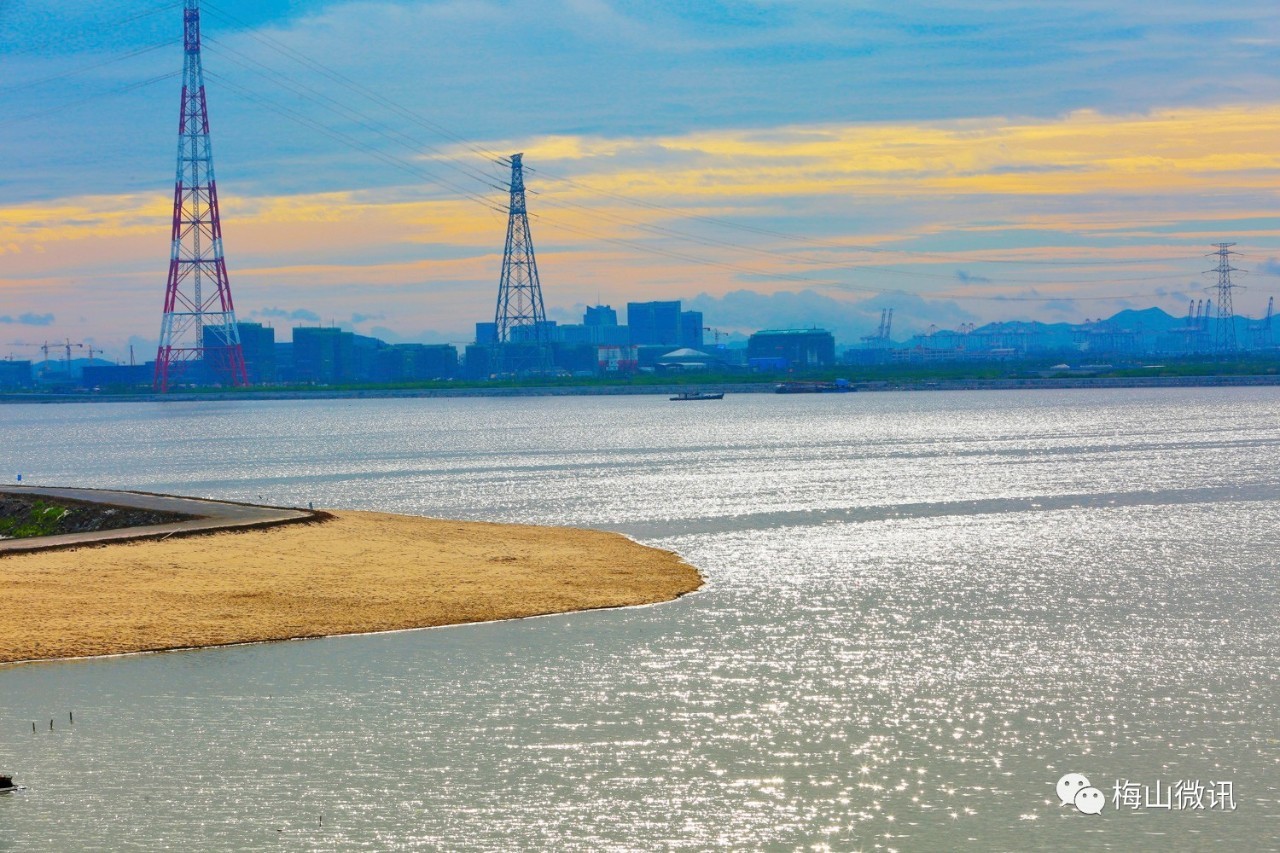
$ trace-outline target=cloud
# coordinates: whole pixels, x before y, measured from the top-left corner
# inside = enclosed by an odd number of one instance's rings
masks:
[[[1276,276],[1280,276],[1280,259],[1275,257],[1271,257],[1255,267],[1253,271],[1261,275]]]
[[[0,323],[7,324],[13,324],[42,327],[52,325],[55,320],[55,315],[51,313],[40,314],[28,313],[24,313],[15,318],[9,315],[0,315]]]
[[[282,319],[318,323],[321,319],[320,315],[308,309],[300,309],[288,310],[275,307],[270,307],[251,311],[249,316],[261,317],[272,319]]]
[[[1280,134],[1280,103],[1117,115],[1083,112],[1042,120],[1007,118],[711,129],[679,135],[608,137],[582,132],[522,140],[548,171],[531,173],[530,211],[547,307],[601,299],[608,302],[726,294],[746,287],[767,294],[785,287],[844,288],[848,294],[884,292],[876,301],[893,303],[901,289],[976,308],[985,320],[1037,311],[1026,299],[1112,298],[1125,293],[1180,312],[1169,290],[1202,270],[1201,245],[1228,236],[1253,258],[1274,254],[1280,221],[1271,208],[1280,159],[1271,140]],[[343,191],[249,194],[222,187],[223,223],[233,287],[242,316],[311,323],[346,317],[363,324],[382,316],[405,336],[429,326],[462,331],[491,315],[506,218],[463,198],[441,198],[433,188],[413,182]],[[0,283],[7,305],[46,307],[50,295],[81,306],[89,324],[109,318],[122,332],[137,333],[158,323],[158,314],[121,308],[159,303],[156,276],[169,221],[164,193],[125,193],[0,205],[0,245],[11,246]],[[878,310],[842,327],[855,338],[877,325]],[[904,305],[895,316],[902,328],[918,321]],[[919,324],[949,323],[923,312]],[[268,300],[306,308],[260,307]],[[63,316],[67,335],[81,332]],[[751,324],[776,325],[758,314]]]
[[[351,319],[351,324],[356,325],[370,321],[379,320],[384,320],[387,316],[383,313],[369,314],[357,313],[353,313]]]
[[[323,3],[232,3],[239,24],[212,8],[205,11],[206,67],[221,78],[210,81],[210,104],[223,183],[266,193],[378,185],[405,179],[397,164],[370,151],[413,157],[393,136],[421,140],[417,154],[458,136],[484,144],[520,127],[526,139],[566,131],[617,138],[685,134],[717,128],[766,128],[824,123],[847,116],[870,122],[902,122],[1002,115],[1051,116],[1086,109],[1128,114],[1162,107],[1272,101],[1280,68],[1274,0],[1208,4],[1200,0],[1168,0],[1162,3],[897,3],[891,8],[829,0],[773,0],[761,3],[641,3],[636,0],[448,0],[426,3],[333,0]],[[173,39],[181,18],[174,9],[120,26],[102,24],[116,3],[0,3],[18,10],[0,31],[0,76],[17,84],[0,153],[19,197],[117,192],[162,184],[172,168],[172,110],[180,83],[174,80],[49,114],[48,104],[176,71],[171,51],[144,52],[124,65],[96,61]],[[377,102],[287,60],[277,47],[315,58],[379,95]],[[85,155],[84,126],[94,126],[93,150],[109,154],[114,168],[100,169]],[[295,125],[297,114],[348,137],[345,141]],[[402,110],[429,118],[443,133],[423,134]],[[1044,164],[1002,164],[997,170],[1036,171]],[[330,96],[359,111],[358,115],[336,114]],[[64,69],[84,66],[89,73],[66,77]],[[511,98],[512,79],[520,79],[520,98]],[[386,136],[371,132],[378,121],[389,129]],[[54,76],[51,86],[22,86]],[[39,121],[12,121],[40,113]]]
[[[426,329],[408,333],[400,332],[384,326],[374,326],[369,331],[369,335],[391,344],[408,343],[447,344],[451,343],[461,348],[471,340],[470,331],[451,334],[430,329]]]
[[[979,316],[948,300],[929,300],[913,294],[899,293],[871,299],[849,300],[826,295],[812,290],[784,291],[768,294],[747,290],[737,290],[718,297],[704,293],[685,301],[684,309],[703,311],[705,325],[727,332],[749,333],[767,328],[795,328],[820,327],[832,332],[841,346],[855,345],[862,336],[875,332],[883,309],[894,309],[892,338],[901,340],[932,325],[951,328],[961,323],[981,321]]]

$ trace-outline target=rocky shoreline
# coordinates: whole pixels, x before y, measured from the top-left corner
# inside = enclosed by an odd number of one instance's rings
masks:
[[[36,524],[35,515],[48,513],[49,508],[64,511],[53,520],[34,535],[55,535],[93,532],[172,523],[186,520],[192,517],[184,514],[64,499],[53,499],[36,495],[0,491],[0,538],[11,538],[4,534],[8,522],[18,526]]]

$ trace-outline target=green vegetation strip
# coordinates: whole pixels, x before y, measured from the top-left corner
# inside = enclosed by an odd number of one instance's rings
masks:
[[[56,532],[61,521],[72,512],[69,508],[36,500],[24,515],[7,516],[0,519],[0,538],[27,538],[52,535]]]

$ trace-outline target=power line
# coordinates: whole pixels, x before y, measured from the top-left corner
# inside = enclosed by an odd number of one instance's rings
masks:
[[[309,86],[292,80],[284,74],[211,37],[206,37],[206,41],[213,41],[229,54],[240,57],[242,61],[227,57],[235,65],[281,85],[302,99],[323,107],[327,104],[340,110],[362,127],[386,139],[413,150],[419,145],[436,151],[440,150],[384,124],[368,115]],[[776,250],[744,245],[716,238],[688,233],[577,203],[542,195],[540,205],[581,210],[597,217],[629,225],[645,232],[691,242],[782,259],[789,263],[806,263],[814,265],[830,265],[830,260],[810,258]],[[925,279],[952,281],[950,275],[859,264],[851,268],[861,271]],[[444,164],[470,178],[484,183],[487,188],[502,189],[452,157]],[[1094,280],[1100,283],[1165,280],[1166,276],[1149,276]],[[612,243],[629,246],[632,250],[654,253],[653,247],[631,241],[623,241],[613,238]],[[1002,279],[1006,284],[1050,285],[1057,281]],[[424,169],[419,169],[434,181],[462,192],[457,185],[442,181]],[[348,137],[346,141],[369,153],[376,149]],[[776,278],[779,273],[754,269],[753,274]],[[578,229],[578,233],[595,238],[602,236],[598,232]],[[537,213],[537,218],[555,222],[553,218]]]
[[[293,49],[276,39],[253,30],[247,23],[206,0],[204,7],[226,21],[239,25],[248,36],[312,70],[355,91],[362,96],[393,110],[403,117],[463,146],[487,159],[500,164],[509,166],[510,160],[505,156],[482,147],[452,132],[448,128],[424,118],[392,101],[381,94]]]
[[[225,87],[290,119],[384,162],[402,169],[416,176],[447,187],[492,211],[506,215],[508,211],[492,202],[400,158],[382,151],[347,134],[332,129],[298,112],[228,80],[225,76],[206,70],[205,75],[217,80]],[[563,222],[551,220],[556,227],[585,237],[637,251],[704,266],[713,267],[768,279],[831,287],[877,295],[907,294],[911,291],[859,286],[846,281],[771,271],[725,262],[652,246],[621,238],[605,236],[596,231],[574,227]],[[1054,301],[1063,297],[1021,297],[948,294],[946,298],[958,299],[1029,301]],[[858,267],[864,271],[903,275],[910,277],[951,280],[950,276],[878,267]],[[1027,283],[1044,286],[1055,282],[1036,281]],[[1122,296],[1084,298],[1089,299],[1127,298]],[[729,248],[742,248],[735,245],[721,242]],[[299,95],[305,100],[315,102],[315,99]],[[1163,280],[1168,277],[1160,276],[1150,280]],[[674,235],[688,239],[688,235]]]
[[[93,70],[167,47],[171,46],[177,43],[175,39],[169,39],[160,43],[137,49],[85,66],[65,71],[29,82],[0,87],[0,95],[31,89],[72,76]]]
[[[490,189],[502,189],[469,164],[384,123],[225,44],[206,36],[205,41],[213,41],[232,64],[265,78],[291,92],[294,97],[328,110],[336,109],[364,129],[415,152],[421,147],[439,153],[445,166]],[[471,189],[445,179],[424,168],[324,124],[209,71],[210,76],[250,100],[360,152],[450,190],[492,211],[506,214],[506,210]],[[908,293],[907,291],[857,286],[845,281],[766,270],[666,249],[565,224],[543,216],[564,230],[632,250],[759,277],[878,294]],[[702,245],[782,259],[789,264],[838,265],[823,259],[681,231],[568,200],[543,195],[541,205],[584,211],[597,218],[625,224],[643,232]],[[419,125],[452,140],[493,163],[511,162],[506,158],[466,140],[339,73],[328,69],[275,39],[248,30],[247,34],[256,41]],[[838,249],[951,260],[946,254],[839,244],[710,217],[601,190],[575,180],[529,169],[583,190],[644,208],[760,235]],[[1150,263],[1134,259],[1088,262],[963,258],[962,262],[982,264],[1083,265]],[[954,280],[951,275],[860,264],[844,266],[855,271],[933,280]],[[1025,301],[1051,301],[1062,297],[955,294],[929,294],[941,298]],[[166,46],[162,44],[136,50],[88,68],[65,72],[50,79],[56,79]],[[167,74],[115,89],[108,95],[146,86],[176,76]],[[1091,280],[1096,283],[1168,280],[1168,275]],[[1046,286],[1067,283],[1039,280],[1002,279],[1001,283]],[[20,118],[33,118],[61,110],[99,95]],[[132,17],[140,18],[181,4],[173,3]],[[213,14],[243,24],[240,20],[212,6]]]
[[[980,264],[1031,266],[1107,266],[1147,264],[1160,259],[1112,259],[1096,261],[1074,260],[1041,261],[1032,259],[996,259],[949,256],[943,253],[842,244],[692,213],[675,207],[648,202],[593,187],[583,182],[532,167],[525,170],[531,174],[542,174],[580,189],[632,205],[745,232],[845,251],[857,251]],[[206,1],[205,7],[221,18],[242,27],[247,35],[282,55],[392,110],[397,114],[438,134],[493,162],[508,164],[507,158],[468,140],[402,106],[346,76],[323,65],[274,38],[253,31],[246,22]],[[662,233],[682,239],[781,256],[785,253],[692,235],[673,229],[662,229]],[[578,205],[583,209],[616,221],[631,222],[652,231],[663,227],[638,223],[616,214],[601,213],[598,209]],[[1108,279],[1102,281],[1115,282],[1165,280],[1165,276]],[[868,270],[897,275],[913,275],[905,271],[882,267],[863,267]],[[461,162],[436,148],[418,141],[422,145],[457,163]],[[951,279],[940,274],[916,273],[916,277]],[[1019,281],[1003,279],[1009,283],[1040,284],[1045,282],[1027,280]],[[825,261],[810,261],[814,263],[829,263]]]
[[[332,129],[290,108],[269,99],[231,81],[224,76],[205,69],[205,76],[219,81],[221,85],[292,120],[321,133],[343,144],[368,154],[385,163],[401,169],[417,177],[443,186],[491,210],[505,215],[506,211],[494,202],[458,185],[440,178],[403,159],[379,150],[347,134]]]
[[[203,41],[218,46],[214,53],[222,56],[236,66],[286,88],[300,98],[323,107],[337,109],[360,126],[416,153],[423,147],[436,150],[392,127],[383,123],[304,83],[292,80],[280,72],[209,36],[203,36]],[[491,178],[455,161],[443,163],[467,177],[482,183],[488,188],[505,192],[506,188]],[[256,66],[259,70],[249,67]]]
[[[71,107],[91,101],[95,101],[144,88],[160,82],[181,76],[181,72],[174,71],[137,82],[101,92],[81,97],[57,106],[31,113],[6,118],[6,122],[16,123],[46,116],[62,112]]]

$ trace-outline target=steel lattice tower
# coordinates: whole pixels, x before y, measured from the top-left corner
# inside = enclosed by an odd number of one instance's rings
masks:
[[[172,230],[172,249],[154,379],[155,390],[166,391],[191,364],[203,362],[209,373],[232,385],[248,385],[247,375],[224,258],[200,48],[200,17],[198,0],[184,0],[184,61]]]
[[[518,374],[545,372],[550,368],[549,344],[544,306],[533,244],[528,221],[521,152],[510,156],[512,169],[508,226],[495,315],[496,335],[496,372]]]
[[[1232,301],[1232,290],[1241,286],[1232,284],[1230,273],[1238,269],[1230,265],[1229,257],[1235,253],[1229,250],[1235,243],[1224,242],[1215,244],[1219,250],[1209,256],[1218,256],[1218,267],[1210,272],[1217,272],[1218,280],[1216,287],[1217,321],[1215,339],[1215,351],[1221,354],[1234,353],[1238,350]]]

